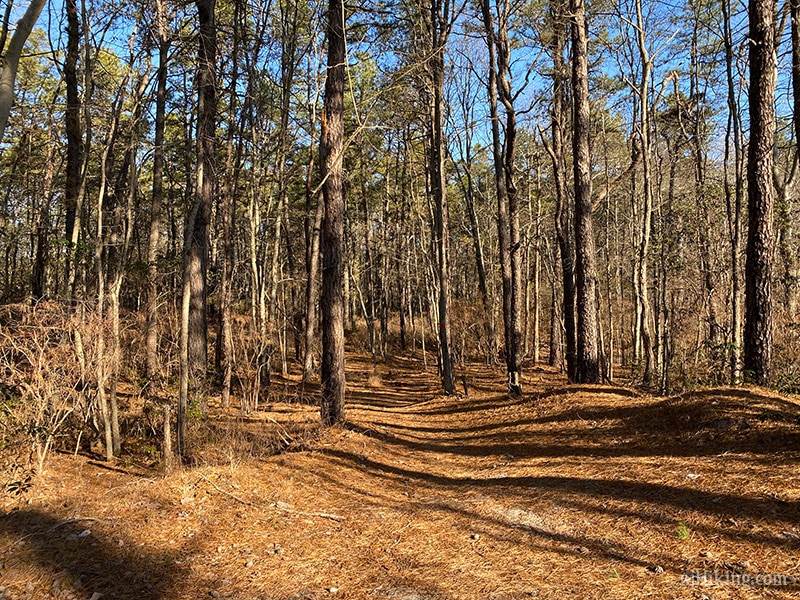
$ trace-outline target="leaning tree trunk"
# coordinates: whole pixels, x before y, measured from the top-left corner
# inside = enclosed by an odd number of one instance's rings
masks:
[[[32,0],[16,27],[7,48],[0,48],[1,55],[0,60],[0,142],[5,130],[14,100],[14,86],[19,62],[25,43],[46,3],[46,0]]]
[[[321,375],[322,388],[321,411],[322,422],[327,426],[344,421],[345,380],[343,271],[345,202],[343,185],[342,158],[344,143],[344,123],[343,119],[345,44],[345,12],[343,0],[330,0],[328,11],[328,60],[320,149],[320,160],[323,182],[324,215],[322,237],[322,263],[321,316],[322,342]]]
[[[749,100],[750,130],[747,171],[748,191],[748,229],[745,274],[745,298],[744,367],[745,377],[758,385],[768,386],[772,379],[772,359],[773,327],[771,288],[771,274],[773,258],[773,212],[774,198],[773,177],[775,125],[776,50],[775,46],[776,0],[749,0],[749,15],[750,96]]]

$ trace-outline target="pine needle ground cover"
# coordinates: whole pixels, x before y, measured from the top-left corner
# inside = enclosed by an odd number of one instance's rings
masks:
[[[188,599],[215,598],[262,599],[383,598],[399,600],[557,598],[792,598],[800,596],[800,405],[796,399],[753,389],[706,389],[667,399],[647,397],[629,389],[607,386],[567,386],[560,375],[540,368],[527,371],[523,399],[506,398],[502,373],[476,364],[466,370],[469,396],[441,397],[435,372],[426,372],[418,358],[395,359],[374,369],[363,356],[348,356],[348,426],[320,432],[316,408],[309,403],[274,401],[242,420],[236,408],[213,407],[205,427],[240,431],[240,436],[219,435],[197,455],[197,464],[165,475],[135,459],[108,466],[87,455],[52,454],[43,473],[21,492],[5,491],[0,522],[0,597],[18,599]],[[269,444],[252,442],[259,436],[277,440],[284,451],[274,455]],[[289,375],[281,384],[288,390],[300,379]]]

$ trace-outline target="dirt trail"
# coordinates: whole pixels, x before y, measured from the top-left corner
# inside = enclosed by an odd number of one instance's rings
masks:
[[[669,400],[649,398],[623,388],[604,386],[569,387],[555,372],[530,370],[523,400],[510,400],[503,395],[503,374],[477,365],[468,370],[469,397],[439,397],[434,376],[413,359],[393,360],[376,371],[360,357],[349,357],[348,423],[309,442],[302,451],[261,459],[231,454],[227,465],[190,468],[166,478],[107,469],[84,458],[57,457],[25,500],[8,501],[0,525],[0,586],[7,586],[6,598],[89,598],[95,592],[118,598],[389,598],[398,600],[556,598],[795,598],[800,586],[753,587],[733,583],[757,574],[800,575],[800,406],[794,401],[755,390],[707,390]],[[263,425],[316,420],[313,407],[276,403],[265,408]],[[680,577],[697,569],[721,580],[713,585],[688,585]]]

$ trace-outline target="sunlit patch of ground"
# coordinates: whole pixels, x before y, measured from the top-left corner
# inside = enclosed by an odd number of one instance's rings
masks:
[[[469,397],[439,396],[435,371],[425,372],[416,358],[393,359],[374,368],[368,358],[350,355],[347,426],[320,433],[315,406],[286,400],[310,396],[290,377],[274,385],[286,391],[266,401],[258,412],[241,418],[235,409],[214,409],[208,427],[217,449],[198,451],[198,465],[166,476],[127,464],[111,468],[89,458],[55,455],[33,487],[21,497],[6,497],[0,524],[0,583],[7,598],[103,598],[196,599],[382,598],[402,600],[460,598],[791,598],[800,595],[800,406],[794,400],[755,389],[706,389],[666,400],[611,386],[567,386],[561,376],[542,368],[528,371],[524,399],[510,400],[503,393],[503,373],[475,364],[466,373]],[[763,574],[798,577],[798,585],[742,586],[742,581]],[[288,450],[270,457],[271,448]],[[691,584],[690,575],[706,578]]]

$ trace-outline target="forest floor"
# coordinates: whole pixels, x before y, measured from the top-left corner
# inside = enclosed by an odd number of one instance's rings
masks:
[[[54,454],[25,494],[0,496],[0,597],[7,599],[299,599],[350,598],[406,600],[560,598],[800,598],[800,402],[758,389],[706,389],[666,399],[612,386],[569,386],[561,375],[545,369],[529,369],[523,399],[507,399],[501,371],[477,364],[466,370],[470,396],[441,397],[435,374],[413,358],[392,359],[375,371],[364,356],[348,355],[348,426],[319,432],[315,407],[298,402],[272,402],[243,420],[235,409],[213,408],[209,424],[228,422],[242,431],[238,439],[222,437],[215,442],[216,461],[198,454],[199,466],[182,468],[166,476],[131,459],[111,466],[91,457]],[[277,456],[258,451],[260,435],[301,438]],[[799,577],[793,585],[744,585],[762,574]],[[297,378],[274,382],[290,391]],[[707,577],[703,583],[685,580],[694,573]]]

